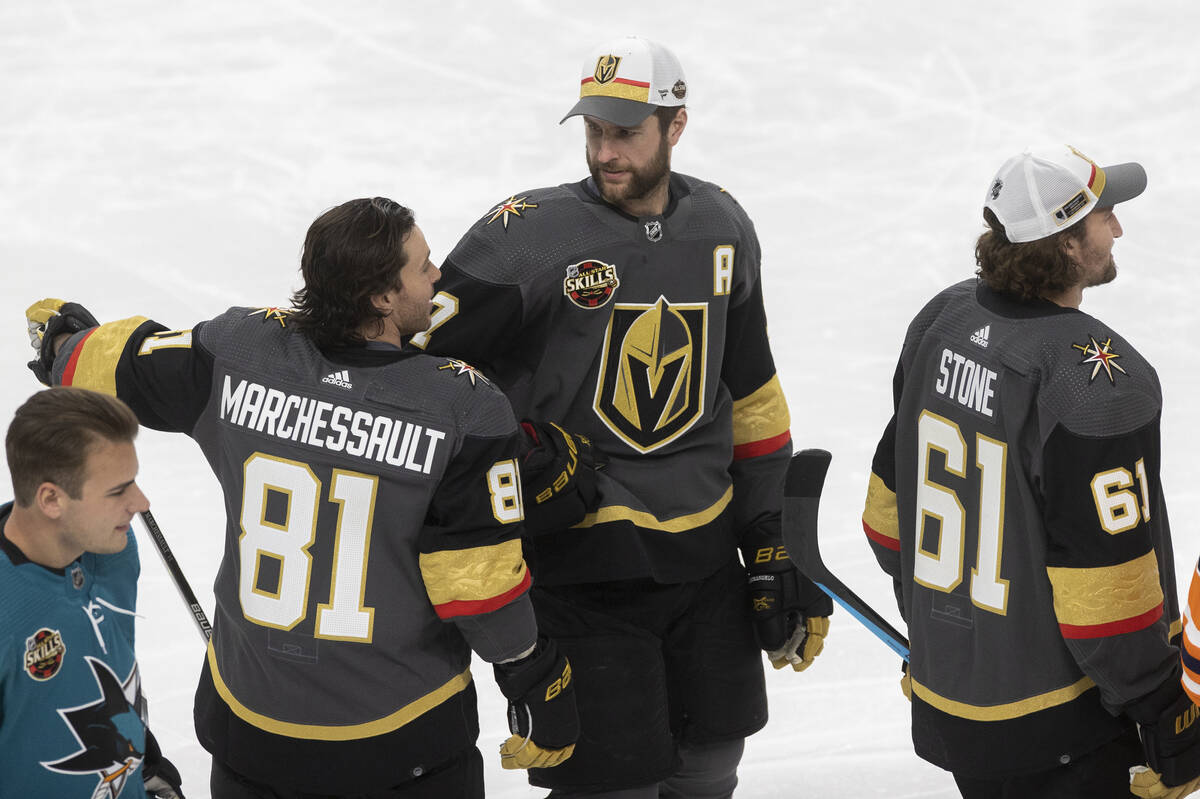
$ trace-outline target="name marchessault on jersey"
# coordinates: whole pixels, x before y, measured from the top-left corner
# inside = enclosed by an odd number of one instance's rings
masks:
[[[310,397],[287,393],[242,378],[234,388],[231,375],[224,375],[218,416],[222,421],[282,439],[391,465],[426,474],[430,473],[439,446],[446,436],[443,431]]]

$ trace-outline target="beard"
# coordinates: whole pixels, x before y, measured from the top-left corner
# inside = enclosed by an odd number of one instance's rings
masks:
[[[1117,268],[1114,257],[1110,256],[1106,264],[1096,273],[1089,277],[1089,278],[1083,287],[1088,288],[1103,285],[1112,282],[1117,277]]]
[[[660,145],[654,157],[642,168],[624,167],[630,176],[628,182],[621,186],[613,186],[604,182],[600,173],[601,167],[609,165],[625,166],[614,161],[603,164],[598,163],[585,148],[585,156],[591,177],[604,200],[613,205],[620,205],[625,202],[643,200],[667,181],[670,172],[669,159],[669,146],[665,135],[660,138]]]

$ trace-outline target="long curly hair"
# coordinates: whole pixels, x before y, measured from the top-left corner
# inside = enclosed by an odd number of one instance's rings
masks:
[[[1066,254],[1066,242],[1073,240],[1081,240],[1086,232],[1082,221],[1047,237],[1030,242],[1013,243],[1008,240],[1003,226],[991,210],[984,208],[983,215],[988,228],[977,240],[975,251],[977,267],[976,273],[990,288],[1027,300],[1060,293],[1075,285],[1079,279],[1079,266]]]
[[[399,286],[400,272],[406,261],[403,245],[415,225],[415,216],[411,210],[387,198],[376,197],[351,200],[326,211],[309,226],[301,257],[301,272],[305,285],[291,297],[293,309],[288,319],[322,348],[362,344],[364,326],[385,316],[372,303],[371,298]]]

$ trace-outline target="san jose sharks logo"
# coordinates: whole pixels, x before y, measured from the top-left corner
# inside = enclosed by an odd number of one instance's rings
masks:
[[[653,304],[615,304],[609,321],[593,407],[604,424],[633,449],[643,453],[655,450],[671,442],[691,427],[702,415],[705,392],[707,349],[707,307],[705,303],[675,305],[662,296]]]
[[[144,756],[145,726],[136,709],[141,686],[136,664],[124,682],[120,681],[105,663],[87,655],[85,659],[91,669],[100,695],[95,701],[72,708],[57,710],[82,748],[58,761],[42,761],[41,766],[58,773],[78,775],[96,774],[98,781],[91,799],[115,799],[121,795],[127,781],[137,770]],[[131,795],[142,791],[142,785],[139,779]]]

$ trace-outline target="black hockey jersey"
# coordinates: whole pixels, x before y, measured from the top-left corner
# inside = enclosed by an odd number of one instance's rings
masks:
[[[967,776],[997,777],[1052,768],[1115,737],[1132,722],[1122,715],[1171,677],[1180,655],[1171,640],[1180,630],[1168,520],[1159,479],[1161,394],[1157,374],[1128,342],[1089,314],[1043,301],[1016,303],[973,279],[949,287],[927,305],[909,327],[894,380],[895,412],[876,450],[864,516],[864,530],[881,565],[894,579],[910,634],[914,744],[920,757]]]
[[[572,529],[527,541],[530,562],[542,583],[573,583],[649,577],[665,583],[699,579],[732,558],[739,535],[756,526],[778,534],[783,470],[791,451],[790,420],[767,339],[757,238],[749,218],[731,197],[715,185],[673,173],[669,206],[662,216],[634,218],[601,201],[588,181],[514,195],[488,212],[463,237],[444,264],[431,327],[410,342],[428,352],[455,353],[484,369],[507,393],[519,418],[551,419],[590,438],[604,467],[599,473],[600,506]]]
[[[385,344],[322,353],[276,309],[235,308],[190,330],[171,331],[140,317],[78,333],[58,356],[55,373],[62,383],[104,390],[126,400],[148,427],[188,433],[200,445],[224,492],[227,520],[223,559],[215,582],[216,614],[196,708],[199,739],[215,756],[246,776],[321,793],[360,791],[395,785],[473,745],[477,727],[468,642],[488,661],[515,657],[534,644],[536,631],[526,592],[530,582],[519,539],[523,512],[516,459],[522,442],[504,394],[462,361],[402,352]]]

